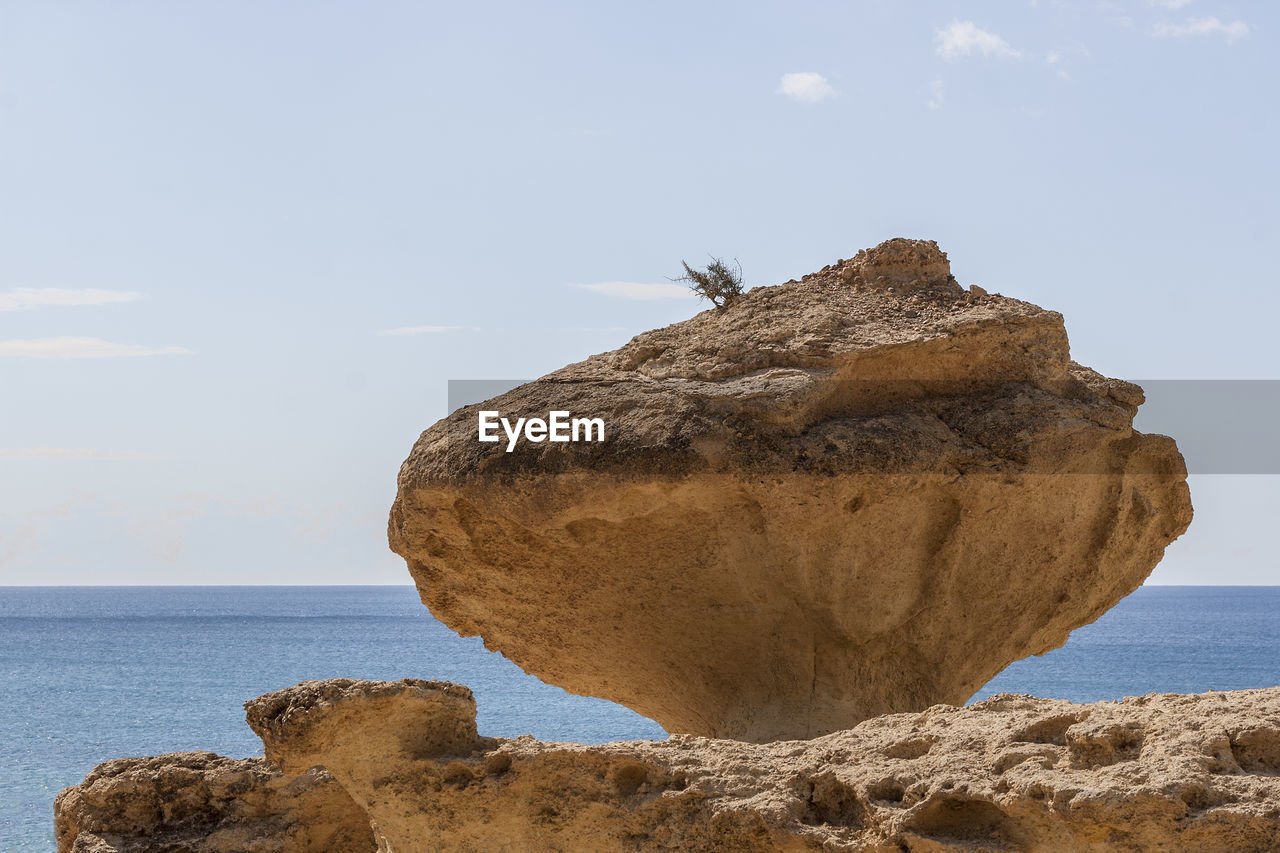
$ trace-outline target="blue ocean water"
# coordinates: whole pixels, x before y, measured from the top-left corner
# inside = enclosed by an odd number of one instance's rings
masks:
[[[0,781],[0,850],[13,853],[53,851],[51,800],[61,788],[79,781],[98,762],[116,757],[201,749],[238,757],[260,754],[262,745],[243,722],[242,701],[303,680],[343,676],[374,679],[439,678],[466,683],[477,694],[480,729],[484,734],[586,742],[665,736],[658,725],[610,702],[573,696],[541,683],[483,647],[478,638],[461,639],[432,619],[411,587],[149,587],[0,588]],[[1078,630],[1061,650],[1010,665],[975,698],[1006,690],[1089,702],[1151,692],[1194,692],[1280,685],[1280,587],[1149,587],[1140,589],[1094,624]]]

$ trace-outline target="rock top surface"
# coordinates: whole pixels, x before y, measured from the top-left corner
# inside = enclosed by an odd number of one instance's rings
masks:
[[[446,682],[406,679],[396,682],[379,682],[345,679],[307,682],[245,702],[247,723],[264,741],[267,757],[289,773],[301,773],[341,753],[351,762],[383,761],[388,755],[439,756],[472,750],[477,741],[475,700],[467,687]],[[359,716],[358,722],[350,718],[353,708]]]
[[[784,285],[751,289],[729,305],[649,333],[481,404],[460,409],[423,432],[401,469],[388,531],[433,615],[464,636],[478,635],[527,671],[573,692],[619,701],[678,732],[761,741],[822,735],[879,714],[961,703],[1009,662],[1053,649],[1141,584],[1192,517],[1183,461],[1172,439],[1132,430],[1142,389],[1073,363],[1061,314],[955,282],[946,256],[932,242],[895,239]],[[526,418],[560,410],[606,422],[604,442],[485,444],[476,439],[480,409]]]

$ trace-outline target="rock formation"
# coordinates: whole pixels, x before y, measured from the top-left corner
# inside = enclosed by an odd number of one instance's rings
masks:
[[[55,801],[55,830],[59,853],[337,853],[375,853],[377,845],[367,816],[325,770],[305,768],[289,780],[265,758],[231,759],[202,751],[115,760],[98,765],[81,784],[64,790]]]
[[[1132,430],[1142,390],[1071,362],[1061,315],[958,283],[936,244],[897,239],[783,286],[753,289],[734,301],[451,415],[423,433],[402,469],[388,531],[433,613],[459,633],[479,636],[529,671],[573,691],[621,701],[679,733],[664,741],[587,746],[480,737],[470,690],[440,681],[312,681],[246,702],[248,724],[263,738],[267,758],[238,761],[200,752],[107,762],[56,800],[59,853],[537,851],[999,851],[1280,850],[1280,688],[1189,696],[1157,695],[1093,705],[1006,695],[955,708],[1010,661],[1052,649],[1138,586],[1192,517],[1184,466],[1173,440]],[[514,419],[560,411],[605,421],[604,442],[478,442],[481,409]]]
[[[570,691],[619,701],[675,731],[756,741],[819,736],[876,715],[962,702],[1011,661],[1053,649],[1139,586],[1192,517],[1183,461],[1172,439],[1131,429],[1142,390],[1071,362],[1062,316],[1025,302],[958,286],[935,243],[897,239],[784,285],[752,289],[728,306],[637,337],[621,348],[572,365],[482,404],[458,410],[423,433],[402,468],[389,524],[390,546],[406,559],[424,602],[438,619],[465,636],[477,635],[529,672]],[[605,420],[605,442],[479,443],[477,414],[483,408],[516,419],[560,410]]]
[[[853,729],[810,740],[756,744],[679,735],[660,742],[618,742],[596,746],[478,737],[470,692],[458,685],[410,680],[395,683],[340,680],[299,685],[247,703],[249,724],[263,737],[268,758],[305,781],[325,769],[369,818],[382,850],[394,853],[429,851],[561,851],[567,853],[622,851],[790,851],[1098,853],[1102,851],[1272,851],[1280,848],[1280,688],[1194,695],[1156,695],[1088,705],[1004,694],[966,708],[947,706],[867,720]],[[365,850],[369,847],[287,845],[268,834],[252,846],[211,840],[227,830],[225,821],[191,822],[181,845],[149,830],[148,821],[177,823],[206,799],[186,800],[187,780],[171,789],[166,819],[154,799],[156,773],[171,765],[184,771],[193,758],[189,754],[132,760],[130,768],[147,768],[140,793],[111,762],[58,799],[61,851]],[[66,838],[87,838],[90,820],[136,834],[112,846],[68,846]],[[300,835],[315,831],[306,819],[349,825],[347,818],[314,807],[291,819]],[[243,787],[256,799],[262,785],[252,781]],[[115,812],[106,797],[119,788]]]

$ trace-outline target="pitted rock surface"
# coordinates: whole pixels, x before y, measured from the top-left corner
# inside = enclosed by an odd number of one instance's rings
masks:
[[[268,755],[287,767],[320,764],[366,809],[381,843],[391,851],[699,851],[725,853],[780,851],[1098,853],[1102,851],[1270,851],[1280,848],[1280,688],[1190,695],[1155,695],[1088,705],[1004,694],[965,708],[938,705],[918,713],[883,716],[814,740],[755,744],[678,735],[661,742],[616,742],[597,746],[477,737],[466,751],[454,744],[437,752],[405,749],[399,743],[444,743],[457,727],[455,717],[439,714],[388,739],[388,719],[416,717],[424,692],[358,681],[342,691],[342,699],[308,716],[305,751],[284,727],[263,734]],[[444,704],[463,709],[436,687]]]
[[[289,778],[264,758],[233,759],[206,752],[188,752],[141,758],[123,758],[101,763],[80,784],[61,791],[54,804],[55,828],[59,853],[369,853],[379,849],[368,817],[326,770],[307,767]]]

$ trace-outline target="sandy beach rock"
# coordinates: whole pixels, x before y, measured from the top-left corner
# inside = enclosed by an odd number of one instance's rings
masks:
[[[959,286],[937,244],[899,238],[786,284],[752,289],[729,305],[651,332],[477,406],[464,407],[423,432],[401,469],[388,529],[391,548],[404,557],[431,614],[465,637],[476,635],[532,674],[572,692],[618,701],[678,732],[756,741],[820,736],[880,714],[960,703],[1012,661],[1051,650],[1139,586],[1192,517],[1184,463],[1172,439],[1131,429],[1143,391],[1071,362],[1062,315],[1018,300]],[[513,420],[560,410],[606,422],[604,442],[480,443],[478,411],[492,409]]]
[[[1004,694],[966,708],[939,705],[918,713],[884,716],[818,739],[757,744],[680,735],[658,742],[621,742],[592,746],[474,737],[474,706],[465,688],[438,682],[344,682],[300,685],[247,703],[249,724],[264,738],[267,756],[288,770],[322,764],[368,814],[384,849],[401,853],[424,851],[797,851],[1030,851],[1034,853],[1099,853],[1103,851],[1268,851],[1280,849],[1280,688],[1194,695],[1161,694],[1090,705]]]
[[[55,829],[59,853],[313,853],[373,853],[378,849],[367,817],[326,771],[304,767],[291,779],[262,757],[237,760],[205,752],[186,752],[143,758],[123,758],[99,764],[79,785],[62,790],[54,803]]]

